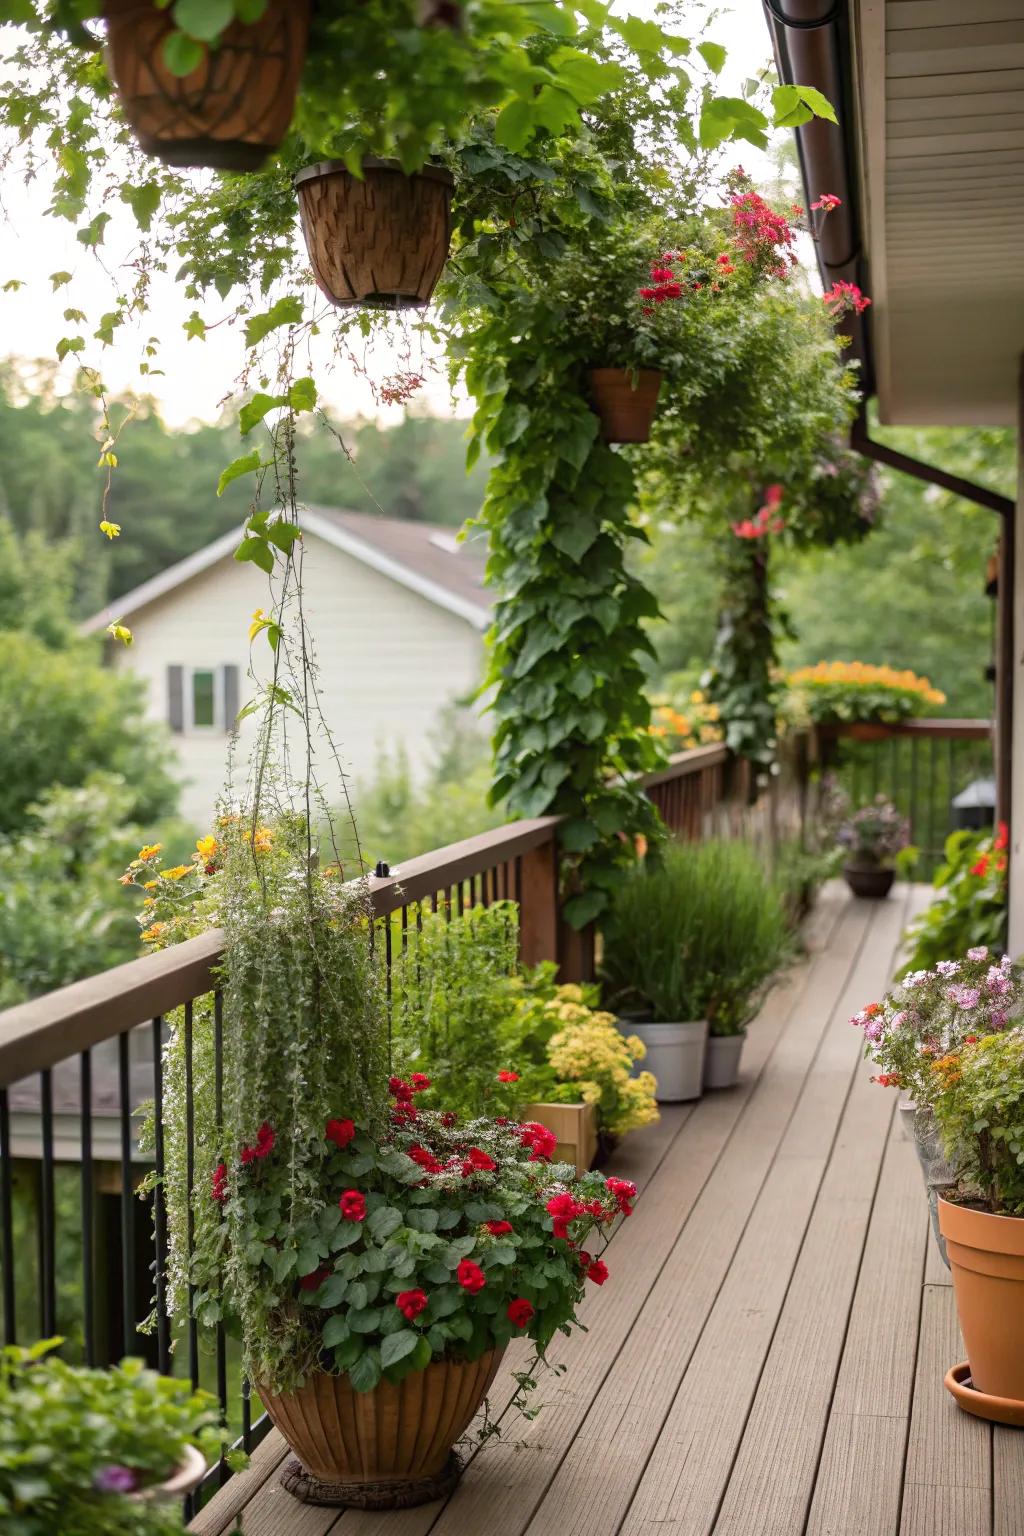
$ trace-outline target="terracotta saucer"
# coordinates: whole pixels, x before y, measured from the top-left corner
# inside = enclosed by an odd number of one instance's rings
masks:
[[[986,1420],[1017,1427],[1024,1427],[1024,1402],[982,1393],[972,1386],[969,1363],[965,1361],[950,1368],[945,1377],[944,1384],[962,1410],[975,1416]]]

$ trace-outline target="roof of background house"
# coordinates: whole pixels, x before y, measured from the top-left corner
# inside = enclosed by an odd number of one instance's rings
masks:
[[[304,530],[480,629],[485,629],[490,621],[491,595],[484,586],[486,554],[479,534],[458,543],[456,528],[319,506],[300,508],[300,521]],[[83,633],[93,633],[105,629],[109,623],[126,618],[179,587],[234,552],[242,532],[236,528],[116,600],[82,624]]]

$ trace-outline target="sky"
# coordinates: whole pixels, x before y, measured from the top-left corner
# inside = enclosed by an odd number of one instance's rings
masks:
[[[0,289],[12,277],[25,285],[16,292],[0,292],[0,356],[52,357],[57,340],[76,328],[64,320],[64,309],[74,306],[92,317],[111,307],[116,270],[132,249],[134,224],[128,211],[115,211],[100,253],[104,267],[77,242],[72,225],[45,216],[40,186],[26,187],[9,172],[1,188],[3,221],[0,225]],[[186,339],[181,326],[190,310],[169,277],[154,283],[151,310],[141,329],[118,331],[115,347],[97,349],[86,360],[101,367],[105,384],[113,395],[145,393],[155,397],[166,422],[175,427],[219,418],[226,389],[241,371],[245,352],[239,327],[222,327],[202,341]],[[770,48],[760,0],[733,0],[732,7],[722,10],[708,34],[727,49],[727,62],[719,82],[724,93],[738,93],[740,84],[770,61]],[[377,408],[370,385],[349,364],[332,362],[326,336],[313,360],[322,402],[338,417],[377,416],[385,424],[400,417],[401,407]],[[435,356],[417,400],[438,414],[466,414],[468,402],[451,396],[440,359]],[[397,354],[380,343],[363,362],[374,379],[383,379],[397,368]],[[141,376],[137,370],[147,335],[161,337],[160,375]],[[637,15],[654,15],[656,0],[621,0],[621,9]],[[757,176],[761,154],[746,144],[735,157]],[[73,273],[72,283],[54,292],[48,275],[61,270]],[[60,372],[69,389],[77,367],[69,357]],[[419,361],[420,342],[414,337],[414,365]]]

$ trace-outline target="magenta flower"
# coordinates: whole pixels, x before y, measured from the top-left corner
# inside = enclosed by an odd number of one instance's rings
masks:
[[[100,1493],[131,1493],[138,1488],[138,1477],[134,1470],[124,1465],[112,1464],[98,1469],[93,1480],[93,1487]]]

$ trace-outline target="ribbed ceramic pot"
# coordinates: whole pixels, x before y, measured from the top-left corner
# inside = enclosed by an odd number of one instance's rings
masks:
[[[968,1356],[972,1385],[979,1394],[1024,1404],[1024,1218],[996,1215],[938,1199],[939,1226],[946,1241],[960,1326]]]
[[[609,443],[643,443],[649,440],[662,379],[662,371],[653,369],[632,370],[621,368],[594,368],[589,371],[589,379],[592,407],[600,419],[604,440]]]
[[[439,1360],[393,1384],[385,1380],[369,1393],[354,1392],[346,1375],[315,1374],[298,1390],[274,1395],[260,1386],[258,1391],[270,1417],[313,1480],[342,1489],[335,1502],[360,1504],[359,1485],[425,1483],[423,1501],[436,1496],[430,1482],[442,1473],[452,1449],[467,1428],[494,1379],[504,1351],[494,1349],[472,1362]],[[345,1484],[351,1489],[351,1501],[344,1497]],[[405,1491],[404,1504],[415,1502]],[[374,1507],[387,1507],[377,1498]]]
[[[738,1080],[741,1056],[746,1037],[744,1032],[727,1036],[708,1035],[704,1066],[703,1086],[706,1090],[723,1089],[734,1086]]]
[[[103,13],[107,28],[106,57],[124,112],[142,150],[173,166],[199,166],[238,171],[254,171],[281,143],[289,127],[306,53],[310,15],[310,0],[269,0],[261,16],[253,22],[231,21],[215,48],[204,48],[201,63],[183,78],[168,69],[163,47],[176,25],[172,7],[159,8],[150,0],[104,0]]]
[[[708,1027],[707,1020],[683,1022],[637,1022],[620,1019],[620,1027],[624,1034],[638,1036],[646,1047],[646,1055],[635,1071],[646,1070],[652,1072],[657,1082],[656,1098],[660,1102],[682,1102],[699,1098],[703,1089]]]

